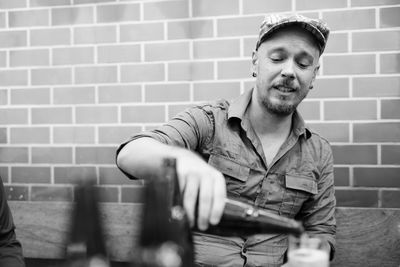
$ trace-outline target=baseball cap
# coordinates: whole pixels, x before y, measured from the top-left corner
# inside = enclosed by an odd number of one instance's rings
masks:
[[[329,34],[329,29],[326,23],[319,19],[313,19],[297,14],[286,15],[280,14],[271,14],[266,16],[260,27],[259,37],[256,46],[257,51],[262,42],[272,33],[281,28],[286,27],[290,25],[299,25],[310,32],[316,39],[321,55],[325,48]]]

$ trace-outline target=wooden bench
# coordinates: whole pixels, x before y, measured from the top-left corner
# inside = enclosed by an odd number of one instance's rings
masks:
[[[400,209],[346,208],[338,208],[336,213],[337,221],[337,251],[335,259],[330,266],[350,267],[355,266],[399,266],[400,262]],[[25,257],[35,259],[63,259],[65,246],[64,242],[69,232],[69,218],[72,207],[72,203],[56,202],[33,202],[11,201],[9,203],[17,229],[17,236],[23,246]],[[131,253],[135,248],[135,241],[138,237],[141,211],[142,204],[118,204],[101,204],[101,215],[104,220],[105,234],[111,260],[119,262],[128,262],[131,258]]]

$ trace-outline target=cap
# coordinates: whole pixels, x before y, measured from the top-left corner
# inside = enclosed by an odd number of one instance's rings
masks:
[[[265,40],[267,36],[279,29],[291,25],[299,25],[309,32],[316,38],[321,55],[325,48],[326,44],[329,34],[329,29],[326,23],[321,20],[317,19],[313,19],[297,14],[286,15],[278,14],[272,14],[266,16],[260,27],[259,37],[256,46],[256,51],[261,44]]]

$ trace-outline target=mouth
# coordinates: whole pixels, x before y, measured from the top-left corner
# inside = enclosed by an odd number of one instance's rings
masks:
[[[273,88],[281,92],[282,93],[291,93],[296,91],[296,89],[295,88],[281,85],[276,85],[278,86],[273,86]]]

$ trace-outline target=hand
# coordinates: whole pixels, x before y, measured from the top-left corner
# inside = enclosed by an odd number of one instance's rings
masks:
[[[224,176],[217,170],[208,164],[202,159],[190,151],[187,155],[182,156],[177,159],[177,172],[181,191],[183,194],[183,201],[185,210],[186,210],[191,227],[195,226],[195,220],[196,204],[198,199],[197,218],[197,227],[201,230],[206,230],[209,224],[214,225],[219,223],[224,210],[226,195],[226,186]]]

